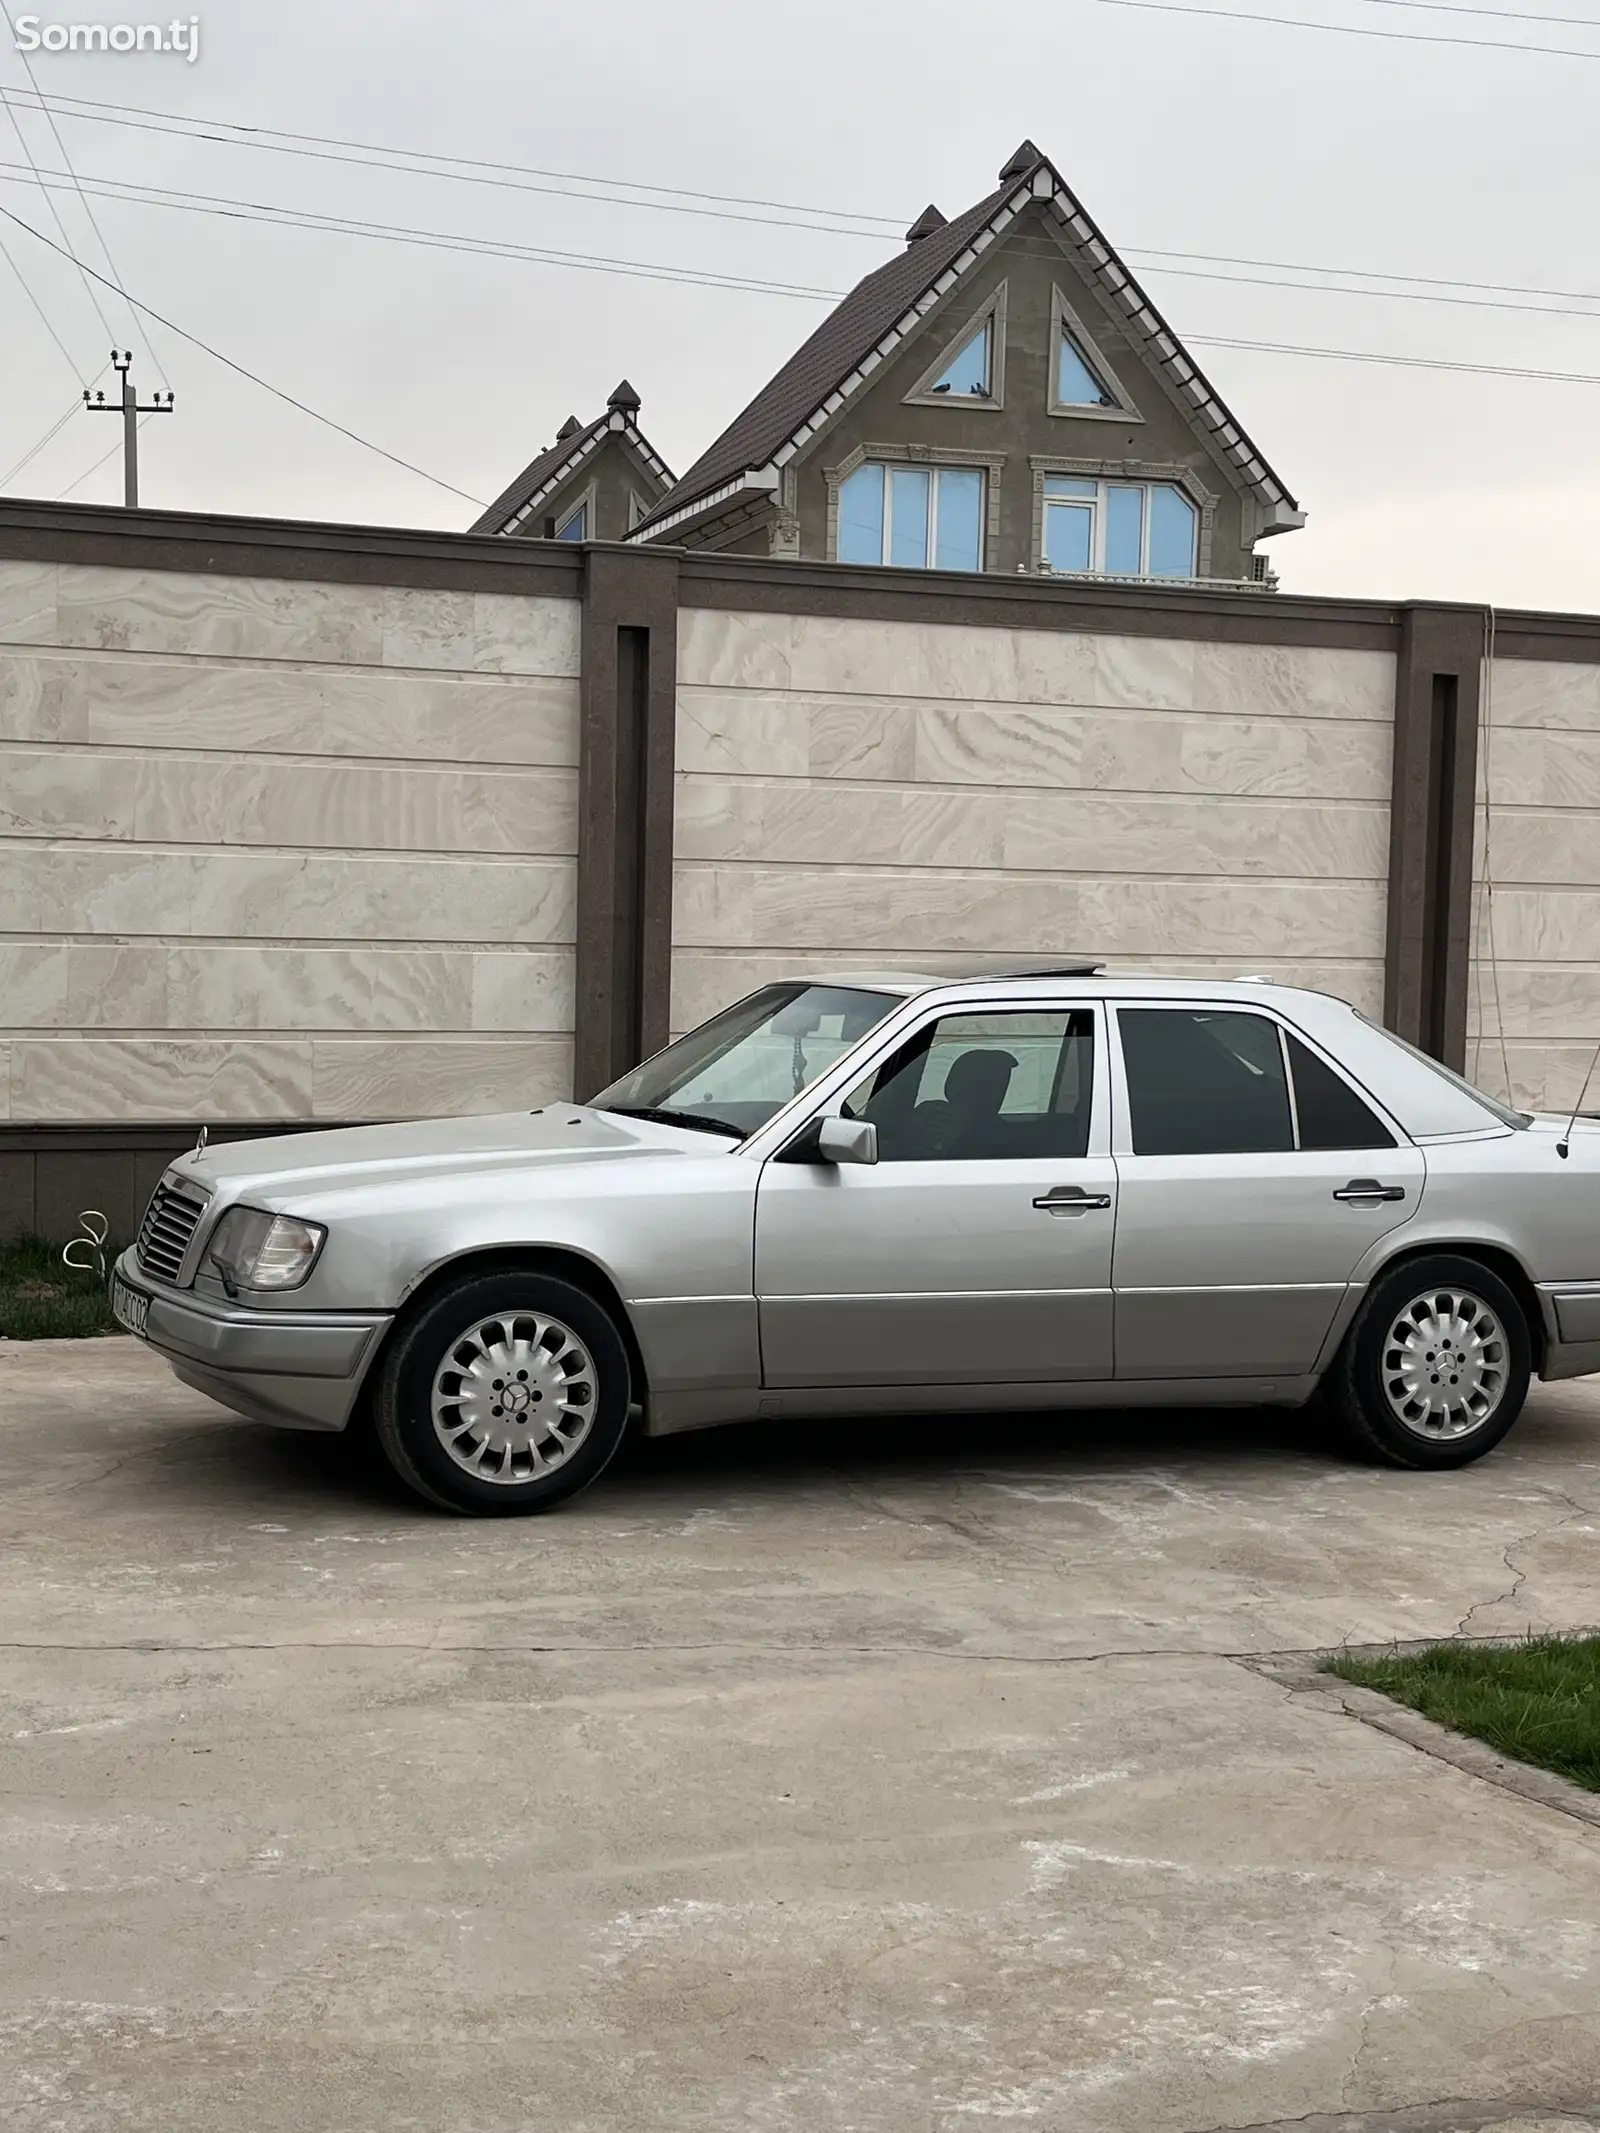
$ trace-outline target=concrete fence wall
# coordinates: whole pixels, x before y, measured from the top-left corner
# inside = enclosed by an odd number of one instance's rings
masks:
[[[218,1138],[340,1120],[518,1107],[596,1088],[671,1034],[774,975],[827,966],[941,966],[960,956],[1061,950],[1208,975],[1261,971],[1335,991],[1496,1087],[1503,1053],[1518,1101],[1571,1103],[1600,1027],[1600,619],[1501,614],[1492,689],[1482,688],[1487,619],[1476,609],[1297,599],[1238,590],[979,579],[723,556],[57,506],[0,505],[0,1230],[64,1231],[92,1203],[125,1232],[161,1166],[206,1123]],[[1492,896],[1483,891],[1485,773]]]
[[[1388,652],[685,609],[679,620],[673,1024],[681,1029],[742,990],[799,966],[938,965],[951,953],[1067,950],[1204,975],[1263,969],[1344,995],[1374,1014],[1382,1011],[1395,658]]]

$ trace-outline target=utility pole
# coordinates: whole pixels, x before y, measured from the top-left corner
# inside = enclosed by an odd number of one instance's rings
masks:
[[[173,413],[175,397],[170,389],[163,398],[158,392],[152,403],[140,406],[130,377],[132,353],[112,350],[111,361],[121,380],[121,400],[107,402],[103,391],[92,396],[86,388],[83,397],[88,412],[121,413],[124,425],[124,466],[125,508],[136,508],[138,503],[137,418],[142,414]]]

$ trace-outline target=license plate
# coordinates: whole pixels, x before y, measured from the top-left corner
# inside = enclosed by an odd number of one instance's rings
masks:
[[[146,1335],[150,1297],[132,1289],[120,1276],[113,1275],[111,1298],[113,1315],[126,1330],[142,1338]]]

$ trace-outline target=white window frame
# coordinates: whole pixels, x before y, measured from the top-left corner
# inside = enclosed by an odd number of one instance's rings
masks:
[[[977,473],[983,486],[978,517],[978,558],[973,570],[983,572],[987,549],[988,485],[991,478],[989,470],[980,463],[961,461],[948,464],[882,459],[868,455],[851,474],[869,466],[881,466],[884,476],[884,503],[881,551],[878,567],[937,569],[939,498],[944,472]],[[916,471],[930,477],[930,495],[924,558],[921,564],[893,564],[890,560],[893,544],[894,474]]]
[[[1158,487],[1171,487],[1184,497],[1194,515],[1194,543],[1191,554],[1191,569],[1185,576],[1191,579],[1199,576],[1203,509],[1180,482],[1063,472],[1046,476],[1046,481],[1057,478],[1094,484],[1096,496],[1052,496],[1047,485],[1043,490],[1039,540],[1039,566],[1047,574],[1083,576],[1096,575],[1148,577],[1153,494]],[[1139,566],[1137,571],[1110,571],[1106,562],[1106,542],[1109,519],[1109,492],[1114,489],[1135,489],[1143,494]],[[1089,566],[1083,571],[1064,570],[1050,563],[1048,552],[1049,516],[1054,509],[1089,509],[1092,518]],[[1184,578],[1172,578],[1170,582],[1184,582]]]
[[[1048,364],[1048,412],[1052,416],[1120,424],[1141,423],[1145,420],[1123,387],[1077,309],[1068,300],[1058,285],[1052,285],[1050,353]],[[1060,343],[1064,332],[1069,333],[1088,369],[1109,395],[1110,405],[1100,406],[1063,401],[1058,397]]]
[[[1003,411],[1005,401],[1006,321],[1008,284],[1003,280],[989,300],[976,313],[969,315],[903,399],[902,404],[982,411]],[[957,354],[982,329],[988,334],[989,390],[980,396],[937,392],[933,389]]]

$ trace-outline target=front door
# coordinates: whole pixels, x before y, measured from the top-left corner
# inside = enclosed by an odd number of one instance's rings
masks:
[[[879,1159],[875,1165],[835,1167],[771,1157],[764,1168],[757,1196],[755,1267],[765,1384],[771,1387],[1019,1384],[1109,1378],[1112,1370],[1111,1254],[1118,1182],[1109,1151],[1103,1023],[1098,1007],[1046,1007],[953,1012],[930,1018],[852,1091],[842,1109],[877,1126]]]
[[[1154,1003],[1117,1009],[1121,1065],[1117,1151],[1120,1193],[1115,1259],[1117,1377],[1121,1378],[1288,1377],[1311,1372],[1350,1278],[1370,1247],[1417,1212],[1424,1180],[1424,1156],[1392,1130],[1335,1067],[1272,1015],[1220,1006]]]

